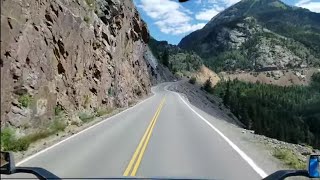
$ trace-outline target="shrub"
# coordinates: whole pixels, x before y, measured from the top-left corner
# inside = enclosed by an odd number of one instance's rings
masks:
[[[12,143],[12,144],[10,148],[12,152],[13,151],[26,151],[28,148],[30,144],[30,142],[23,138],[21,138],[16,140]]]
[[[32,100],[32,96],[28,94],[23,94],[25,95],[21,95],[18,99],[18,101],[22,107],[26,108],[29,107],[30,103],[31,105]]]
[[[83,121],[85,123],[92,121],[95,117],[94,115],[84,112],[83,112],[78,115],[81,121]]]
[[[62,119],[58,118],[56,118],[53,122],[50,127],[49,127],[51,131],[55,133],[60,131],[64,131],[67,126],[67,125]]]
[[[108,96],[114,96],[114,92],[112,88],[110,87],[108,90]]]
[[[98,108],[95,112],[96,116],[99,117],[103,116],[107,114],[109,114],[113,112],[113,109],[111,108],[102,109],[104,108]]]
[[[191,84],[195,84],[196,82],[196,78],[195,77],[191,77],[189,80],[190,85]]]
[[[86,0],[87,5],[91,8],[94,7],[95,3],[95,0]]]
[[[89,16],[85,16],[84,19],[84,20],[87,24],[88,22],[89,24],[90,18]]]
[[[9,128],[5,128],[1,130],[1,150],[4,151],[14,151],[14,152],[18,151],[22,151],[26,150],[29,146],[30,143],[25,139],[24,138],[16,139],[15,132],[13,129]]]
[[[214,93],[213,92],[212,84],[210,79],[206,80],[206,81],[203,86],[203,89],[208,92],[210,93]]]
[[[175,77],[176,76],[180,78],[182,78],[184,75],[182,72],[178,71],[175,73]]]
[[[60,105],[56,105],[54,111],[55,109],[55,116],[58,116],[63,114],[64,112],[64,108]]]
[[[27,150],[31,143],[38,141],[38,140],[46,138],[60,131],[63,131],[66,127],[66,123],[65,123],[60,119],[55,119],[48,129],[39,131],[22,137],[20,138],[16,138],[14,129],[9,128],[5,128],[1,130],[1,150],[4,151],[11,151],[15,152],[19,151],[23,151]]]
[[[15,136],[14,137],[15,133],[14,135],[15,132],[10,128],[5,128],[1,129],[1,150],[7,151],[9,146],[10,146],[11,142],[14,140]]]

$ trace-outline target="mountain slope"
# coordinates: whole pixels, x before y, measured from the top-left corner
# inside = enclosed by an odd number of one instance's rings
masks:
[[[226,70],[228,71],[237,69],[254,70],[277,69],[283,69],[295,67],[302,67],[315,66],[319,65],[320,60],[320,14],[311,12],[305,9],[293,7],[287,5],[278,0],[243,0],[215,16],[203,29],[194,32],[182,39],[179,45],[179,47],[197,52],[205,61],[211,67],[218,71]]]

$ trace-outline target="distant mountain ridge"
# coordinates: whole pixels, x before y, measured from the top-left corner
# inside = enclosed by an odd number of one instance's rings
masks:
[[[312,12],[306,9],[289,6],[278,0],[243,0],[238,3],[228,8],[211,19],[209,23],[203,28],[194,32],[182,39],[178,46],[181,48],[194,51],[203,58],[206,64],[217,71],[230,71],[238,69],[249,70],[280,69],[285,69],[299,67],[318,66],[320,63],[320,14]]]

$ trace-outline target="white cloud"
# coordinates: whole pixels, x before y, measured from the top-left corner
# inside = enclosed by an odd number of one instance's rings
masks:
[[[211,8],[213,9],[204,9],[200,12],[197,14],[196,14],[195,18],[198,20],[203,20],[207,21],[211,20],[214,16],[218,14],[221,11],[219,11],[215,8]]]
[[[228,7],[240,1],[241,0],[207,0],[207,3],[210,4],[218,4],[223,5],[227,7]]]
[[[310,0],[300,0],[299,2],[295,4],[297,6],[308,9],[311,11],[320,13],[320,2],[313,2]]]
[[[297,6],[302,6],[300,5],[305,4],[311,2],[311,0],[301,0],[297,2],[296,5]]]
[[[141,0],[141,4],[137,5],[144,11],[145,11],[148,16],[155,20],[155,24],[159,27],[160,31],[167,34],[172,34],[176,35],[194,31],[201,28],[205,25],[204,23],[194,24],[191,23],[193,19],[191,16],[193,13],[189,10],[183,7],[178,1],[168,0]]]

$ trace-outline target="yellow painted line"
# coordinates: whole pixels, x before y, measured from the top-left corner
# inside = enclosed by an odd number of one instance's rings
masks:
[[[162,100],[155,114],[152,119],[152,120],[148,126],[141,140],[129,163],[124,173],[123,172],[123,176],[128,176],[131,170],[132,170],[132,166],[133,166],[136,159],[139,154],[142,147],[144,147],[145,140],[148,136],[150,133],[150,131],[154,126],[156,120],[160,111],[165,100],[166,99],[162,99]]]
[[[145,151],[148,144],[153,130],[159,115],[161,110],[164,103],[164,100],[160,106],[160,109],[154,120],[154,122],[147,137],[146,142],[145,142],[140,154],[139,155],[139,156],[131,173],[131,176],[135,176],[137,171],[139,167],[143,156]]]

